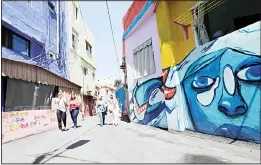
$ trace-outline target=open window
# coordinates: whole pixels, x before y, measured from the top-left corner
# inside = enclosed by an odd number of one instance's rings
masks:
[[[197,29],[195,34],[198,40],[200,45],[237,30],[252,24],[256,22],[260,21],[261,15],[260,9],[261,1],[254,1],[238,0],[234,1],[228,0],[214,0],[212,1],[200,1],[196,3],[192,9],[193,19],[193,24]]]
[[[152,43],[152,39],[150,38],[135,49],[133,51],[133,56],[134,66],[136,73],[137,78],[143,77],[149,75],[150,75],[156,72],[155,62],[154,57],[154,53]]]
[[[86,51],[90,54],[92,54],[92,47],[88,41],[86,40],[85,39],[86,47]]]

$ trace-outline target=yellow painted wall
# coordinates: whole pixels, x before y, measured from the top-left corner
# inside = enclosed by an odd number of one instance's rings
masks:
[[[159,37],[161,50],[162,66],[163,69],[171,66],[179,64],[195,46],[194,36],[193,29],[191,12],[188,10],[197,2],[195,1],[159,1],[156,12]],[[181,16],[181,18],[177,20],[185,25],[190,24],[192,25],[189,28],[189,38],[190,39],[186,40],[185,32],[181,26],[172,22]]]
[[[163,1],[159,1],[157,7],[156,12],[157,26],[159,35],[160,51],[162,62],[162,67],[165,68],[169,66],[173,65],[174,61],[173,47],[173,40],[171,26],[171,16],[169,11],[167,2]]]

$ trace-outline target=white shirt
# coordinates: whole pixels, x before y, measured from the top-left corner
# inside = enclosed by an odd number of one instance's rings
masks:
[[[65,98],[62,97],[61,100],[59,97],[58,104],[58,110],[63,111],[61,112],[66,112],[65,103],[65,101],[66,103]]]

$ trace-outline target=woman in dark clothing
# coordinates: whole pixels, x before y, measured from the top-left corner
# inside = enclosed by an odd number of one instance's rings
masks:
[[[76,98],[76,95],[72,92],[69,104],[70,111],[71,117],[73,121],[73,125],[74,124],[73,128],[76,128],[77,126],[77,119],[79,112],[79,108],[80,104]]]

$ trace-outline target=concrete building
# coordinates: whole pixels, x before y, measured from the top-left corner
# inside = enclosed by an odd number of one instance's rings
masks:
[[[115,95],[116,89],[114,86],[114,83],[117,78],[113,77],[108,77],[106,78],[100,79],[96,81],[96,91],[97,89],[98,98],[102,96],[103,97],[105,101],[107,101],[111,95]]]
[[[2,88],[1,92],[2,96],[2,110],[3,114],[2,123],[2,130],[3,142],[9,141],[18,138],[46,130],[57,126],[56,117],[56,111],[51,109],[51,103],[52,97],[55,97],[60,89],[69,95],[73,90],[76,94],[80,94],[80,86],[69,81],[67,44],[67,34],[68,32],[66,18],[68,14],[65,1],[2,1],[2,56]]]
[[[141,124],[152,125],[156,127],[166,128],[170,131],[183,131],[187,129],[197,131],[202,133],[221,136],[260,143],[260,86],[254,82],[260,81],[260,12],[259,7],[261,2],[257,1],[246,2],[242,0],[236,1],[134,1],[123,18],[123,55],[126,62],[124,71],[127,71],[128,94],[129,98],[126,103],[128,107],[131,120]]]
[[[68,45],[69,59],[69,79],[73,82],[82,87],[81,92],[83,103],[83,109],[86,115],[92,115],[92,110],[94,97],[95,87],[95,72],[96,68],[95,59],[95,42],[94,37],[91,31],[88,26],[82,18],[81,14],[79,1],[67,1],[68,7],[68,14],[69,12],[68,21],[68,41],[69,47]]]

